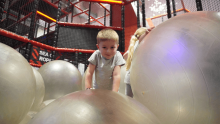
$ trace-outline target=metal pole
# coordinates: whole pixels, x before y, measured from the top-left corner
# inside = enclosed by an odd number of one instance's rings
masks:
[[[104,26],[106,26],[106,9],[104,9]]]
[[[29,32],[28,39],[33,40],[34,39],[35,27],[36,23],[36,19],[37,13],[36,13],[38,9],[39,0],[34,0],[34,3],[31,17],[31,21],[30,28]],[[26,46],[25,58],[28,60],[29,63],[31,55],[32,51],[32,47],[33,47],[31,43],[28,42]]]
[[[109,19],[110,23],[109,21],[111,27],[112,25],[112,5],[110,3],[110,21]]]
[[[125,46],[124,40],[125,42],[124,34],[125,36],[124,31],[125,33],[124,26],[124,5],[122,5],[121,8],[121,26],[123,29],[121,35],[122,33],[121,37],[122,35],[121,42],[121,50],[123,53],[125,49],[124,45]]]
[[[9,7],[12,2],[13,1],[9,1],[8,4],[8,6],[6,16],[5,22],[3,27],[5,30],[8,26],[8,24],[9,20],[8,22],[9,19],[10,7]]]
[[[172,0],[173,10],[173,16],[176,16],[176,11],[175,0]]]
[[[90,24],[90,18],[91,6],[91,2],[89,2],[89,9],[88,20],[88,24]]]
[[[69,13],[70,9],[69,6],[70,8],[70,0],[68,0],[67,7],[67,13]],[[69,14],[67,14],[66,17],[66,22],[68,22],[68,16]]]
[[[139,0],[137,0],[137,28],[140,28],[140,24],[139,13]]]
[[[61,13],[61,1],[59,1],[58,6],[57,14],[56,23],[55,29],[54,38],[52,45],[53,47],[57,47],[58,37],[59,31],[59,27],[58,23]],[[52,52],[51,60],[55,60],[55,57],[56,53],[57,52],[53,51]]]
[[[6,0],[1,0],[0,3],[0,22],[3,18],[3,16],[5,4]]]
[[[72,11],[71,18],[71,24],[73,21],[73,16],[74,10],[74,6],[72,6],[72,8],[71,13]]]
[[[167,15],[168,19],[171,18],[171,11],[170,4],[170,0],[166,0],[167,10]]]
[[[201,0],[196,0],[196,3],[197,11],[203,11],[202,4]]]
[[[146,23],[145,14],[145,0],[142,0],[142,15],[143,27],[146,27]]]

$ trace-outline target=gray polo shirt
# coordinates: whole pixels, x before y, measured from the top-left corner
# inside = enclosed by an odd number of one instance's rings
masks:
[[[98,89],[105,89],[112,90],[113,82],[113,76],[112,78],[114,67],[120,65],[120,66],[125,64],[125,62],[120,52],[118,50],[116,53],[111,59],[107,59],[102,56],[100,51],[98,50],[96,50],[91,56],[88,61],[92,64],[95,65],[96,65],[95,72],[95,81],[93,83],[93,88]]]

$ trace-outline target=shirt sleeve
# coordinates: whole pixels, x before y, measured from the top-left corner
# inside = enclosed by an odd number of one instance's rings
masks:
[[[97,63],[98,51],[95,51],[90,57],[88,60],[91,64],[96,65]]]
[[[121,66],[125,64],[125,60],[124,60],[122,55],[118,50],[115,57],[116,57],[115,64],[115,66],[120,65],[121,65]]]

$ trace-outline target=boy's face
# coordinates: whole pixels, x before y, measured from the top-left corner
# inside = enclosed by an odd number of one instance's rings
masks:
[[[103,57],[107,58],[105,59],[110,59],[115,55],[118,48],[119,44],[116,43],[118,42],[111,40],[105,40],[107,41],[102,41],[98,44],[96,44],[97,47],[100,51]]]

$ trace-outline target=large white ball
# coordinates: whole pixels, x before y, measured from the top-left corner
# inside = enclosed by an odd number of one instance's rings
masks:
[[[35,78],[31,67],[27,61],[22,55],[12,48],[8,46],[1,43],[0,44],[0,124],[16,124],[20,122],[27,113],[31,107],[33,103],[35,96]]]
[[[145,37],[136,50],[132,61],[131,80],[131,84],[135,98],[142,103],[149,109],[165,124],[220,124],[220,117],[220,65],[220,12],[193,12],[177,16],[170,19],[161,24],[154,29]]]
[[[55,100],[43,109],[31,120],[29,124],[160,124],[157,118],[145,107],[141,104],[135,100],[129,97],[113,91],[107,90],[103,90],[100,89],[96,90],[85,90],[72,93]]]
[[[32,69],[34,73],[36,81],[36,86],[35,95],[35,99],[33,104],[30,110],[33,111],[38,111],[40,106],[42,103],[44,98],[45,92],[45,87],[43,79],[41,75],[36,69],[32,67]]]
[[[43,78],[45,85],[45,92],[44,101],[51,99],[56,99],[62,96],[72,92],[77,91],[82,89],[81,80],[82,82],[82,77],[78,69],[72,64],[68,62],[61,60],[55,60],[50,62],[49,62],[40,67],[39,72]]]

